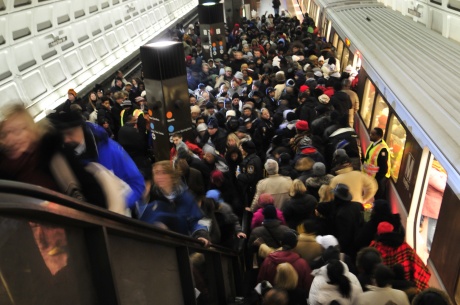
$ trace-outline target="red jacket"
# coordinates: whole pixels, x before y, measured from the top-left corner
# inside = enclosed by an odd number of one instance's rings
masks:
[[[311,274],[311,269],[307,262],[296,253],[288,250],[286,251],[282,250],[273,252],[267,256],[262,265],[259,272],[258,278],[258,282],[265,280],[269,281],[273,286],[276,273],[276,269],[279,264],[287,262],[291,264],[298,273],[298,284],[297,288],[304,289],[306,290],[308,295],[313,280],[313,276]]]
[[[190,151],[191,151],[195,154],[201,159],[203,158],[203,152],[201,148],[199,146],[188,141],[185,141],[185,143]],[[173,146],[170,151],[170,160],[173,160],[177,153],[176,148],[177,147]]]

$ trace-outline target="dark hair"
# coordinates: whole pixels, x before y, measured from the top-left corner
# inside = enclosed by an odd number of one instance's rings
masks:
[[[175,132],[177,133],[174,133],[170,136],[173,137],[183,138],[182,134],[179,132]]]
[[[378,287],[385,287],[391,284],[395,277],[394,273],[389,267],[382,264],[379,264],[375,267],[374,276]]]
[[[314,220],[310,219],[307,220],[303,222],[304,231],[307,233],[316,233],[316,222]]]
[[[351,288],[350,280],[344,275],[344,268],[342,264],[339,260],[334,259],[330,260],[327,266],[327,274],[329,278],[329,284],[333,285],[337,285],[342,296],[346,298],[350,298]]]
[[[376,266],[377,265],[383,262],[382,261],[382,260],[380,252],[375,248],[371,247],[365,247],[359,251],[357,255],[356,264],[359,270],[363,272],[367,275],[372,275]]]
[[[379,138],[383,137],[383,129],[379,128],[380,127],[375,127],[374,130],[377,136],[381,137]]]

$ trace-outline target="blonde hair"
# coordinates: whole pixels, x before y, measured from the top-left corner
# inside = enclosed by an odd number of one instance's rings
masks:
[[[289,192],[289,196],[293,197],[297,195],[306,193],[307,189],[305,185],[301,180],[297,179],[295,179],[292,183]]]
[[[228,145],[228,140],[231,139],[233,139],[235,142],[236,147],[239,147],[240,143],[240,140],[235,133],[229,133],[227,137],[227,143]]]
[[[181,181],[181,170],[178,168],[175,169],[171,163],[171,161],[166,160],[164,161],[159,161],[153,164],[152,171],[153,177],[154,175],[155,169],[160,169],[164,171],[167,175],[171,176],[173,187],[177,186]]]
[[[319,189],[318,192],[319,198],[319,202],[328,202],[334,200],[334,196],[332,188],[328,185],[323,184]]]
[[[43,120],[38,123],[35,123],[34,119],[21,101],[15,101],[10,103],[11,105],[3,107],[0,112],[0,135],[3,128],[4,122],[14,117],[14,121],[18,119],[18,117],[23,119],[26,124],[26,128],[37,137],[33,140],[38,141],[48,132],[50,128],[50,124],[47,120]],[[1,136],[0,138],[0,146],[1,144]]]
[[[297,272],[291,264],[286,262],[287,263],[282,263],[277,266],[276,271],[276,275],[274,281],[275,287],[280,289],[291,290],[296,288],[298,283],[298,276]]]

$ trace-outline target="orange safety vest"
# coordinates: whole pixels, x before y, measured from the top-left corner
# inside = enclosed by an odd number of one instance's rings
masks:
[[[373,145],[369,145],[366,151],[365,157],[369,156],[369,159],[365,159],[363,166],[363,172],[367,174],[372,177],[375,177],[379,170],[378,161],[379,160],[377,160],[381,150],[384,148],[386,148],[389,154],[389,148],[388,146],[382,138],[382,141],[378,144],[374,146]],[[388,169],[387,172],[385,176],[388,178],[390,177],[390,173],[391,167],[390,159],[389,157],[387,161],[388,165]]]

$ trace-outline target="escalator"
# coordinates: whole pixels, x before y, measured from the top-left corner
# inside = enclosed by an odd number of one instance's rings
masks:
[[[242,275],[242,260],[235,251],[219,247],[204,248],[195,239],[157,228],[142,222],[122,216],[40,187],[21,183],[0,180],[0,304],[10,305],[35,304],[86,304],[128,305],[158,304],[232,304],[241,291]]]

